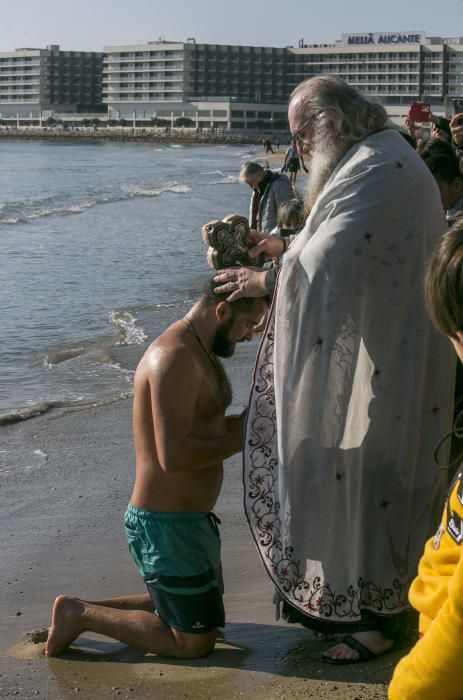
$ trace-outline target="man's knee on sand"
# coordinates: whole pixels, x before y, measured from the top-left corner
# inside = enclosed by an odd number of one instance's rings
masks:
[[[184,633],[176,630],[172,630],[176,643],[175,654],[175,658],[182,659],[192,659],[205,657],[213,651],[215,645],[217,634],[216,630],[202,634],[196,634]]]

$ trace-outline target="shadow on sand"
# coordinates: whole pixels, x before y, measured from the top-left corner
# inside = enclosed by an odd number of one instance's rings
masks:
[[[119,643],[85,636],[80,637],[69,650],[58,658],[48,660],[55,674],[60,661],[65,660],[70,668],[76,662],[117,666],[122,664],[133,668],[145,666],[164,670],[159,674],[167,677],[176,670],[182,669],[182,674],[189,676],[188,671],[214,671],[215,675],[222,675],[219,671],[231,671],[242,674],[251,672],[273,677],[323,681],[335,681],[357,683],[388,683],[397,661],[406,651],[386,655],[367,663],[344,666],[332,666],[321,661],[321,655],[334,641],[321,641],[308,630],[297,627],[243,623],[227,624],[224,638],[219,639],[213,653],[204,659],[179,661],[159,658],[154,655],[137,651]]]

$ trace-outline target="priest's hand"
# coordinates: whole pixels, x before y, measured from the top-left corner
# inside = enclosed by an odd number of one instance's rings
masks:
[[[243,297],[263,297],[267,296],[268,292],[265,284],[265,280],[268,270],[263,270],[259,267],[237,267],[219,271],[213,281],[221,284],[213,290],[216,294],[231,293],[227,298],[227,302],[232,302]]]
[[[255,229],[251,229],[250,233],[248,237],[249,242],[254,243],[254,247],[249,250],[248,253],[250,257],[257,257],[261,254],[263,254],[270,259],[281,257],[286,249],[286,245],[284,239],[278,236],[269,236]]]

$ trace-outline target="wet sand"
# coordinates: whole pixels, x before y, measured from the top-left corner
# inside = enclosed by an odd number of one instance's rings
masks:
[[[133,485],[133,454],[131,430],[131,400],[125,400],[103,407],[57,413],[0,428],[2,438],[0,452],[0,697],[41,698],[207,698],[291,698],[295,697],[370,700],[387,698],[386,686],[399,655],[389,655],[370,663],[339,668],[322,664],[319,655],[329,645],[302,628],[275,621],[271,586],[260,562],[244,519],[240,457],[226,462],[224,489],[216,510],[222,521],[223,556],[227,621],[225,639],[207,659],[190,662],[168,662],[131,650],[116,642],[85,633],[65,656],[50,660],[43,656],[43,643],[34,644],[25,637],[28,631],[49,625],[52,602],[57,593],[68,593],[89,599],[144,592],[143,584],[128,554],[121,520]],[[234,409],[239,409],[246,403],[255,344],[239,347],[235,358],[227,364],[235,390]]]

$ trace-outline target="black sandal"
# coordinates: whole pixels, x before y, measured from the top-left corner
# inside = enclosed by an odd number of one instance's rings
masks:
[[[335,665],[347,665],[369,661],[383,654],[388,653],[394,650],[394,645],[383,652],[379,654],[375,654],[371,651],[357,639],[350,635],[345,635],[340,642],[346,644],[349,648],[358,651],[359,657],[355,659],[339,658],[332,658],[324,654],[321,657],[323,662]]]

